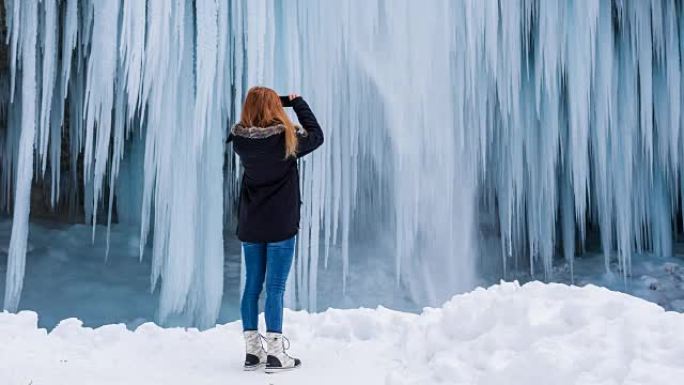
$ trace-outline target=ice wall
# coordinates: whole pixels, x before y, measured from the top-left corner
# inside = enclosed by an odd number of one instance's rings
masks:
[[[326,145],[300,163],[305,203],[288,301],[291,306],[316,309],[317,273],[335,258],[343,286],[349,281],[349,267],[359,258],[379,258],[393,262],[396,280],[419,303],[434,304],[475,285],[478,258],[498,258],[505,272],[522,256],[532,274],[551,279],[553,256],[562,255],[570,262],[583,249],[589,228],[599,230],[607,270],[615,258],[623,275],[629,275],[631,254],[643,251],[669,256],[682,193],[681,82],[682,6],[674,0],[481,0],[383,1],[149,0],[4,0],[11,71],[0,114],[8,129],[1,133],[0,208],[11,208],[14,222],[9,258],[5,308],[16,311],[21,292],[32,179],[48,181],[53,204],[80,205],[90,223],[109,221],[116,206],[120,222],[141,227],[141,258],[152,257],[151,287],[161,289],[159,320],[208,326],[215,320],[222,290],[224,220],[232,218],[240,163],[222,144],[228,127],[236,120],[247,88],[258,83],[305,95],[326,131]],[[486,215],[495,218],[503,252],[501,256],[477,255],[477,223]],[[386,244],[381,254],[352,255],[349,247],[361,241]],[[68,148],[68,176],[60,154],[61,148]],[[142,255],[147,242],[152,244],[152,256]]]
[[[184,2],[99,0],[95,1],[19,0],[5,2],[11,59],[11,101],[3,160],[14,172],[3,171],[3,186],[12,186],[14,220],[9,254],[4,308],[13,311],[17,309],[24,271],[30,191],[32,177],[49,179],[56,202],[60,195],[61,138],[67,138],[70,155],[73,167],[71,190],[83,189],[82,203],[87,220],[95,224],[101,211],[111,215],[116,192],[123,201],[119,206],[122,222],[132,222],[126,208],[137,208],[141,235],[141,255],[153,222],[151,289],[160,288],[159,322],[172,320],[209,327],[217,318],[222,291],[223,238],[222,231],[223,193],[223,143],[230,89],[227,79],[229,35],[228,9],[212,1]],[[135,150],[124,161],[125,181],[115,188],[128,137]],[[44,174],[49,162],[51,173]]]

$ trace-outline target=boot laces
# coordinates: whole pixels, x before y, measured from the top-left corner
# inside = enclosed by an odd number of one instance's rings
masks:
[[[283,345],[283,350],[288,350],[290,347],[290,342],[288,338],[281,334],[281,338]],[[264,341],[268,342],[268,338],[261,334],[258,335],[261,337],[262,347],[263,345],[263,341]],[[287,343],[287,345],[284,344]]]
[[[266,349],[264,347],[264,341],[268,342],[267,341],[267,338],[262,334],[260,333],[258,334],[260,338],[259,337],[259,342],[261,346],[262,350],[266,351]]]
[[[282,336],[283,352],[281,353],[290,359],[293,360],[295,359],[287,353],[287,351],[290,347],[290,342],[288,338],[284,336]],[[287,341],[287,345],[285,344]]]
[[[285,352],[290,349],[290,342],[288,338],[281,334],[281,340],[283,348],[282,354],[292,359],[294,358]],[[268,339],[264,336],[260,334],[261,338],[268,343]]]

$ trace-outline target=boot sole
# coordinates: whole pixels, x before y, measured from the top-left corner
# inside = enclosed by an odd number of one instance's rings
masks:
[[[291,367],[280,368],[274,367],[266,367],[264,368],[264,372],[270,374],[281,372],[288,371],[299,368],[301,367],[301,363],[300,365]]]
[[[246,371],[254,371],[260,368],[260,367],[264,367],[266,365],[263,363],[258,364],[253,366],[243,366],[243,370]]]

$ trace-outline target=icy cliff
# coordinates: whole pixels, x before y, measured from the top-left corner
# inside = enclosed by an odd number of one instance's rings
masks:
[[[620,273],[629,275],[631,254],[644,251],[670,256],[684,187],[681,125],[683,11],[675,0],[613,1],[515,0],[353,1],[178,0],[172,1],[106,0],[4,0],[10,70],[1,73],[0,140],[0,208],[13,216],[4,308],[16,311],[22,291],[32,183],[46,183],[52,206],[81,210],[89,223],[117,220],[141,228],[141,258],[152,258],[151,287],[160,289],[159,322],[171,316],[187,317],[188,323],[207,327],[216,320],[222,287],[224,219],[231,219],[240,164],[222,143],[228,126],[236,120],[245,91],[250,85],[266,84],[284,93],[293,90],[307,97],[329,137],[324,148],[300,164],[305,205],[289,300],[290,306],[316,308],[317,272],[333,258],[342,262],[339,277],[345,283],[353,258],[392,258],[396,279],[418,302],[437,304],[454,293],[472,288],[477,274],[477,228],[483,217],[492,217],[500,236],[502,255],[480,255],[482,259],[498,258],[505,272],[513,258],[526,257],[526,268],[540,277],[550,277],[553,258],[560,253],[571,263],[591,228],[598,230],[607,268],[617,258]],[[381,254],[350,255],[350,245],[364,240],[383,245]],[[147,242],[152,242],[152,255],[142,255]]]

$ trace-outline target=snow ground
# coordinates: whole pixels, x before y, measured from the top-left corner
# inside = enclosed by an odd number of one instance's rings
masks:
[[[521,286],[516,283],[505,283],[454,297],[441,308],[426,308],[420,315],[389,310],[385,308],[344,310],[331,309],[317,314],[286,311],[286,332],[292,343],[291,353],[303,359],[303,367],[297,371],[268,375],[261,372],[242,372],[243,347],[239,322],[228,323],[203,332],[192,329],[172,328],[164,329],[147,322],[131,332],[123,325],[109,325],[94,329],[83,327],[77,319],[64,320],[52,331],[37,328],[37,314],[25,311],[18,314],[0,313],[0,383],[10,385],[147,384],[388,384],[532,384],[537,383],[574,384],[672,384],[684,377],[684,314],[665,311],[659,306],[632,296],[593,286],[580,287],[534,282]]]

